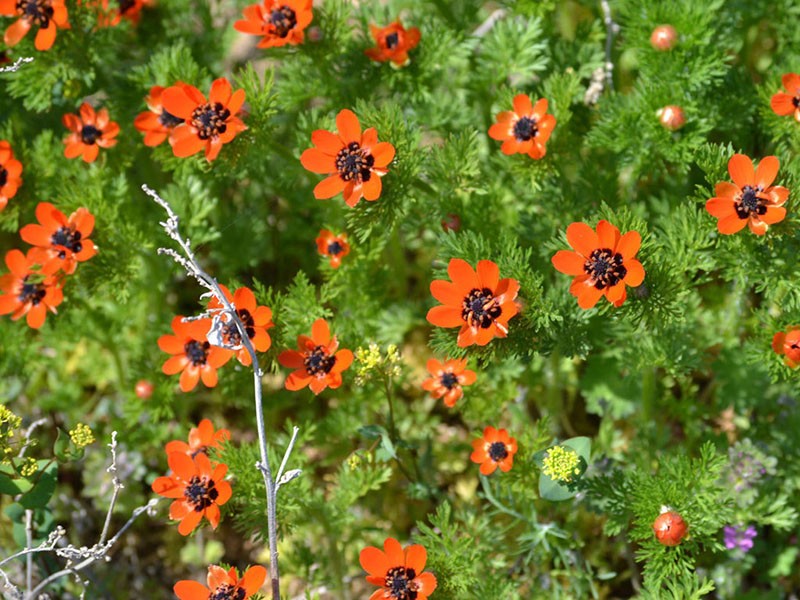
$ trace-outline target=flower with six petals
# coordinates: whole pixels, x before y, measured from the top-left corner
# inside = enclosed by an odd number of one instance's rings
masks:
[[[2,140],[0,143],[0,213],[6,207],[8,200],[15,196],[19,187],[22,183],[21,175],[22,171],[22,163],[14,158],[13,151],[8,141]]]
[[[208,454],[207,449],[212,448],[219,449],[224,442],[230,439],[230,432],[226,429],[220,429],[215,432],[212,422],[208,419],[203,419],[197,426],[190,429],[188,440],[188,444],[180,440],[174,440],[166,444],[165,451],[168,456],[174,452],[183,453],[193,457],[200,453]]]
[[[313,0],[263,0],[263,2],[247,6],[243,11],[244,19],[234,22],[234,29],[247,34],[263,36],[257,45],[258,48],[278,47],[286,45],[298,45],[304,41],[304,31],[313,19],[312,4]]]
[[[410,62],[408,51],[414,49],[420,41],[420,29],[413,27],[406,30],[398,19],[384,28],[370,24],[370,32],[376,43],[376,47],[365,50],[365,54],[371,59],[378,62],[390,61],[399,68]]]
[[[71,159],[81,156],[84,162],[91,163],[97,159],[100,147],[105,148],[113,147],[117,142],[116,138],[120,129],[117,123],[110,120],[107,109],[103,108],[96,112],[88,103],[84,102],[80,107],[79,114],[65,114],[62,119],[63,124],[72,132],[64,140],[65,147],[64,156]]]
[[[36,216],[39,224],[28,224],[19,231],[22,240],[36,247],[30,250],[31,258],[42,264],[42,273],[51,274],[61,269],[66,274],[73,274],[79,262],[83,262],[93,257],[97,252],[95,245],[89,238],[93,230],[95,221],[94,216],[84,207],[79,208],[68,218],[51,203],[42,202],[37,205]]]
[[[448,275],[452,281],[434,280],[430,286],[431,293],[442,305],[431,308],[427,314],[427,319],[431,324],[441,327],[461,327],[458,336],[458,347],[466,347],[473,344],[481,346],[488,344],[494,337],[506,337],[508,333],[508,321],[518,313],[518,307],[514,301],[519,290],[519,282],[509,278],[500,279],[498,265],[490,260],[482,260],[477,263],[477,272],[463,259],[451,259],[448,266]]]
[[[159,349],[173,355],[163,364],[162,371],[167,375],[172,375],[180,372],[180,389],[185,392],[193,390],[200,379],[209,388],[215,387],[218,381],[216,369],[224,365],[231,357],[233,351],[212,345],[207,340],[207,333],[210,329],[212,324],[211,319],[199,319],[191,321],[184,321],[182,316],[176,316],[171,323],[175,335],[164,335],[158,338]]]
[[[473,451],[470,457],[471,461],[480,465],[480,473],[484,475],[490,475],[499,467],[502,472],[507,472],[513,467],[513,458],[518,449],[516,439],[509,436],[506,429],[497,429],[488,425],[484,430],[482,438],[472,441]]]
[[[238,288],[232,295],[226,286],[219,285],[227,300],[233,304],[240,319],[245,326],[245,330],[256,352],[266,352],[271,347],[271,339],[266,330],[274,326],[271,309],[266,306],[258,306],[254,293],[247,287]],[[227,316],[222,332],[222,341],[227,346],[241,346],[236,352],[237,358],[241,364],[248,366],[253,362],[249,353],[242,343],[241,335],[235,323]],[[222,311],[225,306],[216,298],[212,298],[208,306],[209,311]]]
[[[314,194],[316,199],[328,199],[342,192],[346,203],[351,207],[355,206],[362,197],[369,202],[379,199],[382,188],[381,177],[388,173],[387,167],[395,155],[395,148],[389,142],[378,142],[377,131],[372,127],[362,132],[358,118],[352,111],[345,109],[338,113],[336,120],[338,135],[325,130],[317,130],[312,133],[311,140],[315,147],[305,150],[301,156],[301,164],[311,172],[330,175],[314,187]]]
[[[282,366],[295,369],[287,378],[285,384],[286,389],[294,391],[302,389],[308,386],[316,395],[328,387],[336,390],[342,383],[342,372],[349,368],[353,360],[353,353],[347,349],[337,350],[339,345],[336,336],[331,336],[329,327],[326,321],[320,318],[313,323],[311,337],[301,335],[297,338],[298,350],[286,350],[279,355],[278,360]]]
[[[642,283],[645,272],[640,262],[634,258],[640,247],[641,237],[637,231],[630,231],[621,236],[619,229],[605,220],[600,220],[597,226],[597,232],[584,223],[572,223],[567,229],[567,240],[574,251],[558,251],[551,259],[554,266],[559,272],[574,276],[569,292],[577,298],[579,306],[584,309],[593,308],[603,294],[616,307],[622,306],[627,297],[626,286],[636,287]]]
[[[162,95],[165,88],[157,85],[150,88],[150,92],[145,101],[149,110],[141,113],[134,119],[134,125],[136,129],[145,135],[144,142],[147,147],[154,147],[160,145],[168,138],[174,128],[185,122],[182,118],[176,117],[163,108]],[[186,85],[179,81],[174,85],[179,86]]]
[[[720,182],[715,187],[715,197],[708,200],[705,209],[718,220],[717,227],[721,234],[734,234],[747,226],[755,235],[765,235],[769,225],[780,222],[785,218],[786,210],[783,206],[789,195],[789,190],[784,187],[772,185],[779,168],[779,160],[774,156],[768,156],[762,159],[755,170],[751,158],[741,154],[736,154],[729,160],[728,170],[733,182]]]
[[[176,583],[173,589],[179,600],[247,600],[261,588],[267,576],[267,570],[261,566],[253,566],[247,569],[239,580],[235,567],[231,567],[227,572],[221,567],[214,565],[208,565],[207,586],[191,580],[183,580]]]
[[[527,153],[532,159],[542,159],[546,153],[546,144],[556,124],[555,116],[547,114],[548,102],[545,98],[539,99],[534,106],[529,96],[525,94],[517,94],[513,100],[514,111],[503,111],[496,116],[497,122],[491,126],[488,133],[491,138],[502,142],[501,151],[507,155],[518,153]]]
[[[433,395],[435,399],[443,398],[446,406],[453,407],[463,395],[462,386],[467,386],[473,384],[477,377],[476,372],[466,369],[468,359],[452,359],[444,361],[444,363],[431,357],[426,365],[431,377],[424,381],[422,387]]]
[[[60,279],[52,275],[47,275],[35,268],[38,263],[32,258],[30,250],[27,256],[17,249],[12,249],[5,255],[5,262],[11,272],[0,277],[0,315],[11,314],[12,320],[16,320],[25,315],[28,326],[38,330],[43,324],[48,310],[57,314],[56,307],[62,302],[63,298]]]
[[[424,572],[428,554],[422,545],[412,545],[404,549],[396,539],[390,537],[384,541],[383,550],[373,546],[368,546],[361,551],[359,558],[361,566],[368,574],[366,578],[367,583],[381,587],[370,596],[369,600],[427,600],[437,587],[436,577],[431,573]]]
[[[327,229],[322,229],[316,239],[316,243],[319,254],[329,257],[331,267],[336,268],[340,266],[342,258],[350,253],[350,246],[347,240],[347,235],[343,233],[337,236]]]
[[[783,332],[779,332],[774,335],[772,342],[772,348],[775,353],[784,357],[784,363],[788,366],[793,369],[800,365],[800,326],[790,326]]]
[[[779,92],[772,96],[771,101],[771,108],[777,115],[784,116],[793,115],[796,121],[800,122],[800,74],[794,73],[787,73],[782,76],[782,84],[787,93]]]
[[[35,23],[39,27],[34,43],[36,50],[45,51],[51,48],[56,38],[57,28],[66,29],[70,28],[65,0],[0,0],[0,16],[19,16],[18,20],[8,27],[4,35],[4,42],[8,47],[12,47],[19,43]]]

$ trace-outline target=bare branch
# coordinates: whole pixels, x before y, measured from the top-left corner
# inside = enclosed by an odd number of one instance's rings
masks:
[[[607,31],[605,50],[605,59],[606,57],[605,67],[607,87],[610,91],[614,89],[613,82],[613,71],[614,65],[612,59],[612,47],[614,38],[620,29],[618,24],[612,18],[610,6],[608,0],[601,0],[601,5],[604,16],[604,21]]]
[[[34,57],[20,57],[11,65],[3,67],[0,67],[0,73],[10,73],[18,71],[23,63],[30,63],[34,61]]]

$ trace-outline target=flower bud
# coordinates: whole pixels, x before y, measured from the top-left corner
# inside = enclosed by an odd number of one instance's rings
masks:
[[[658,110],[657,115],[662,126],[666,129],[673,131],[681,129],[686,123],[684,112],[678,105],[668,105]]]
[[[666,507],[662,507],[662,512],[655,520],[652,526],[655,535],[658,541],[663,545],[672,547],[680,544],[686,536],[688,530],[688,526],[681,516],[676,512]]]
[[[672,25],[660,25],[653,30],[650,38],[650,42],[654,49],[658,51],[667,51],[673,48],[677,40],[677,31]]]
[[[136,383],[135,390],[136,396],[141,399],[146,400],[152,395],[154,388],[153,384],[147,380],[140,380]]]

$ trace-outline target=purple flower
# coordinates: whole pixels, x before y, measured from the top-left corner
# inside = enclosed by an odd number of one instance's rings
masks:
[[[724,527],[724,542],[727,549],[731,550],[738,549],[745,553],[752,549],[753,545],[753,540],[757,535],[757,531],[754,526],[734,526],[728,525]]]

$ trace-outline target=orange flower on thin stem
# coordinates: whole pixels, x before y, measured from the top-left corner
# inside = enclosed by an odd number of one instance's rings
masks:
[[[66,275],[74,273],[78,262],[83,262],[93,257],[97,252],[95,245],[89,238],[93,230],[95,221],[94,216],[85,208],[81,207],[67,217],[50,203],[42,202],[36,207],[36,217],[40,224],[28,224],[20,230],[21,239],[36,247],[30,250],[31,257],[42,265],[42,271],[48,275],[62,269]]]
[[[233,351],[212,345],[207,340],[206,336],[212,325],[212,319],[199,319],[191,321],[183,321],[183,316],[176,316],[172,321],[172,329],[176,335],[163,335],[158,340],[158,345],[161,350],[172,355],[163,365],[162,370],[166,375],[172,375],[180,372],[180,388],[184,393],[193,390],[201,378],[205,386],[211,388],[217,386],[218,378],[216,370],[225,364],[231,358]]]
[[[463,259],[451,259],[448,268],[448,274],[452,282],[444,280],[434,280],[430,286],[431,294],[444,305],[431,308],[427,314],[427,320],[433,325],[447,328],[460,326],[457,343],[460,348],[476,344],[483,347],[495,337],[506,337],[508,333],[508,321],[518,313],[518,308],[515,302],[519,288],[518,281],[508,278],[500,279],[498,264],[488,260],[480,260],[477,265],[477,272]]]
[[[4,41],[7,46],[12,47],[19,43],[35,23],[39,27],[34,43],[36,50],[45,51],[51,48],[56,38],[57,28],[66,29],[70,28],[65,0],[0,0],[0,16],[19,16],[18,20],[5,30]]]
[[[517,94],[513,100],[514,111],[505,111],[498,114],[496,123],[490,127],[488,134],[491,138],[502,142],[501,151],[508,156],[515,153],[527,153],[532,159],[542,159],[546,153],[546,144],[556,124],[555,116],[547,114],[548,102],[545,98],[539,99],[534,106],[529,96],[522,94]]]
[[[513,467],[513,459],[518,449],[516,439],[509,436],[506,429],[496,429],[488,425],[484,430],[482,438],[473,441],[472,445],[474,449],[470,457],[471,461],[480,465],[480,473],[484,475],[490,475],[499,467],[502,472],[507,472]]]
[[[755,235],[765,235],[769,225],[782,221],[786,215],[786,209],[782,207],[789,195],[789,190],[784,187],[771,185],[777,174],[779,167],[779,160],[774,156],[767,156],[761,160],[755,170],[751,158],[741,154],[736,154],[729,160],[728,171],[734,183],[724,182],[718,183],[715,188],[716,197],[709,199],[706,204],[706,210],[718,220],[717,227],[721,234],[734,234],[747,226]]]
[[[362,197],[369,202],[379,199],[382,188],[381,177],[388,173],[387,167],[395,155],[395,149],[389,142],[378,142],[377,132],[373,127],[362,132],[358,117],[351,111],[346,109],[339,112],[336,118],[338,135],[325,130],[313,131],[311,140],[315,147],[305,150],[301,156],[301,164],[311,172],[330,175],[314,187],[314,194],[316,199],[328,199],[342,192],[346,203],[353,208]]]
[[[203,452],[191,457],[179,451],[168,455],[168,463],[173,475],[156,478],[152,485],[152,491],[161,496],[174,499],[169,511],[170,519],[179,520],[178,532],[185,536],[192,532],[204,517],[209,521],[213,529],[217,529],[220,519],[220,506],[225,504],[231,497],[232,491],[230,484],[223,479],[227,471],[227,465],[223,464],[212,465],[208,457]]]
[[[243,287],[238,289],[232,295],[226,286],[219,285],[228,301],[232,302],[250,340],[255,352],[265,352],[271,347],[271,339],[266,330],[274,326],[271,308],[264,306],[257,306],[255,295],[249,288]],[[226,321],[222,331],[222,341],[228,346],[242,346],[236,353],[237,358],[242,365],[249,366],[253,361],[248,351],[242,344],[242,340],[238,329],[235,323],[226,316]],[[216,298],[212,298],[208,305],[209,311],[222,311],[225,307]]]
[[[793,115],[796,121],[800,122],[800,74],[794,73],[787,73],[782,76],[782,84],[787,93],[779,92],[772,96],[771,101],[771,107],[774,112],[781,116]]]
[[[329,326],[325,320],[320,318],[313,323],[311,337],[302,335],[297,338],[298,350],[286,350],[279,355],[278,360],[282,366],[296,369],[287,378],[285,384],[286,389],[294,391],[309,387],[315,395],[327,388],[337,389],[342,383],[342,372],[349,368],[353,360],[353,353],[347,349],[337,350],[339,345],[336,336],[331,336]]]
[[[71,159],[81,156],[84,161],[88,163],[94,162],[98,155],[100,147],[107,148],[113,147],[117,142],[116,137],[120,131],[117,123],[110,120],[108,111],[104,108],[96,112],[88,103],[84,102],[80,107],[78,116],[70,113],[63,116],[62,123],[72,132],[64,141],[65,147],[64,156]]]
[[[371,59],[378,62],[390,61],[400,68],[410,62],[408,51],[414,49],[420,41],[420,30],[415,27],[406,30],[398,19],[386,27],[380,27],[370,24],[370,32],[376,43],[376,47],[365,50],[365,54]]]
[[[166,88],[159,86],[152,86],[146,101],[149,110],[141,113],[135,118],[134,123],[135,128],[145,135],[144,140],[145,145],[151,147],[158,146],[166,140],[174,128],[185,122],[182,118],[174,116],[165,109],[162,104],[162,94]],[[181,82],[176,82],[176,86],[186,85]]]
[[[231,567],[227,572],[221,567],[214,565],[208,565],[207,586],[191,580],[183,580],[176,583],[173,589],[179,600],[247,600],[261,588],[267,576],[267,570],[260,566],[253,566],[247,569],[240,580],[235,568]]]
[[[40,328],[44,323],[47,310],[57,314],[56,307],[62,302],[63,298],[60,279],[54,276],[45,274],[33,268],[38,264],[30,255],[26,256],[19,250],[14,249],[8,252],[5,257],[5,262],[10,272],[0,278],[0,315],[11,314],[12,320],[16,320],[25,315],[28,326],[35,329]]]
[[[321,255],[329,257],[331,267],[336,268],[340,266],[342,258],[350,253],[350,246],[347,241],[347,235],[343,233],[337,236],[327,229],[324,229],[319,231],[319,235],[316,239],[318,251]]]
[[[784,356],[784,363],[788,366],[793,369],[800,365],[800,326],[791,326],[786,328],[785,332],[779,332],[774,335],[772,342],[772,349],[779,355]]]
[[[167,111],[170,115],[185,121],[172,129],[169,139],[176,157],[187,157],[204,150],[206,159],[210,162],[216,159],[223,145],[232,141],[237,134],[248,129],[237,115],[245,100],[245,89],[233,90],[226,78],[219,78],[213,82],[208,99],[195,87],[187,84],[177,84],[164,90],[161,97],[162,109]]]
[[[558,251],[551,260],[556,270],[575,277],[568,291],[577,298],[579,306],[584,309],[592,308],[603,295],[616,307],[622,306],[627,297],[626,286],[636,287],[642,283],[645,272],[640,262],[634,258],[640,247],[641,237],[637,231],[630,231],[621,236],[619,229],[605,220],[600,220],[597,226],[597,232],[584,223],[572,223],[567,229],[567,240],[574,251]]]
[[[174,452],[183,453],[193,457],[200,453],[208,454],[207,449],[212,448],[219,449],[224,442],[230,439],[230,432],[226,429],[220,429],[215,432],[212,422],[208,419],[203,419],[197,426],[190,429],[188,440],[188,444],[180,440],[174,440],[166,444],[165,451],[168,456]]]
[[[22,163],[14,158],[13,151],[8,141],[2,140],[0,143],[0,213],[5,208],[9,199],[13,198],[16,194],[18,189],[22,183],[21,175],[22,171]]]
[[[304,42],[304,31],[313,19],[312,6],[312,0],[265,0],[260,4],[254,4],[246,7],[243,12],[244,19],[234,22],[234,28],[238,31],[248,34],[263,36],[257,45],[258,48],[278,47],[286,45],[296,45]]]
[[[389,537],[384,541],[383,550],[373,546],[366,547],[361,551],[359,559],[361,566],[368,574],[366,578],[367,583],[381,587],[370,596],[369,600],[427,600],[437,587],[437,580],[433,574],[424,572],[428,554],[422,545],[411,545],[404,550],[396,539]]]
[[[463,391],[462,386],[472,385],[476,380],[477,376],[475,372],[466,369],[468,359],[453,359],[447,360],[443,363],[433,358],[427,361],[427,369],[432,376],[423,382],[423,389],[429,391],[435,399],[443,398],[446,406],[453,407],[459,399],[463,398]]]

